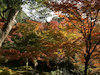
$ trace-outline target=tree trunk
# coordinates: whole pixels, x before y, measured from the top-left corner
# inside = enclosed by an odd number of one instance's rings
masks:
[[[85,66],[84,75],[87,75],[88,65],[88,61],[86,59]]]
[[[26,58],[26,71],[28,71],[28,66],[29,62],[28,64],[28,58]]]
[[[2,44],[7,36],[11,30],[13,25],[17,24],[16,23],[16,20],[15,19],[19,11],[19,10],[10,9],[8,16],[7,21],[3,27],[2,31],[1,29],[0,32],[0,46],[1,48]]]

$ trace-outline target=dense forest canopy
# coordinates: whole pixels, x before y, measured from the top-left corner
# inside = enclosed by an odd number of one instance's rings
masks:
[[[15,74],[16,75],[24,74],[31,75],[29,74],[36,75],[36,74],[43,75],[93,75],[100,74],[100,21],[100,0],[0,0],[0,74],[11,75]]]

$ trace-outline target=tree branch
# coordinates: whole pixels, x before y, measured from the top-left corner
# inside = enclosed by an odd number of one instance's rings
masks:
[[[100,39],[95,45],[91,53],[90,54],[91,56],[92,54],[95,50],[97,46],[100,42]]]

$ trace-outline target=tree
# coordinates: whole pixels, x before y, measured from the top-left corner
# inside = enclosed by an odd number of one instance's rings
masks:
[[[76,27],[77,30],[78,28],[80,34],[81,33],[83,36],[83,40],[85,43],[85,50],[83,51],[83,55],[85,60],[84,65],[85,63],[84,75],[87,75],[87,71],[90,60],[92,55],[97,49],[96,49],[97,47],[100,43],[100,34],[99,36],[100,32],[98,31],[94,33],[97,33],[99,38],[97,39],[99,40],[94,40],[92,39],[96,36],[93,36],[95,27],[100,23],[98,23],[99,21],[99,17],[100,17],[99,13],[100,9],[99,6],[100,8],[100,1],[98,0],[62,0],[60,1],[52,1],[46,2],[47,6],[53,10],[55,11],[59,11],[63,13],[65,13],[66,17],[65,21],[67,25],[72,25]]]
[[[76,33],[74,33],[67,29],[70,29],[68,28],[64,25],[63,24],[62,22],[60,23],[54,20],[53,20],[49,23],[50,22],[46,23],[43,23],[35,21],[27,20],[25,24],[21,23],[17,23],[16,26],[15,25],[9,35],[6,39],[4,43],[3,48],[9,49],[7,50],[9,51],[5,51],[9,53],[9,58],[8,61],[12,60],[10,59],[14,60],[14,57],[18,54],[16,53],[17,54],[11,55],[11,54],[13,50],[12,50],[13,48],[16,52],[21,51],[19,52],[23,55],[20,57],[20,54],[18,55],[19,57],[18,59],[20,59],[22,56],[22,59],[26,60],[25,58],[29,59],[27,60],[33,62],[34,65],[34,59],[39,61],[47,63],[47,65],[51,70],[52,66],[51,64],[50,66],[50,62],[54,62],[56,65],[61,66],[58,64],[64,63],[62,62],[66,63],[65,62],[68,58],[72,57],[75,52],[77,48],[76,43],[72,43],[75,41],[77,41],[78,38],[82,36],[75,36],[77,31],[73,31]],[[7,54],[3,51],[1,52],[4,52],[5,56],[6,57],[8,57],[8,56],[6,56]],[[44,66],[41,67],[44,68]],[[31,61],[30,59],[31,56]],[[51,65],[51,69],[50,67]],[[56,70],[56,67],[55,68]]]
[[[5,23],[2,28],[1,30],[0,28],[0,46],[1,48],[2,44],[7,36],[11,30],[14,24],[15,26],[16,22],[16,17],[21,9],[21,5],[23,4],[30,3],[34,2],[33,3],[35,2],[33,0],[27,1],[29,0],[9,0],[11,1],[7,0],[0,0],[0,5],[1,3],[0,7],[1,7],[0,13],[0,17],[5,20],[6,18],[6,22],[3,23]],[[38,3],[39,3],[42,1],[40,0],[34,0]]]
[[[21,10],[21,4],[23,3],[22,0],[16,1],[18,0],[9,0],[11,1],[7,0],[2,0],[0,1],[1,5],[0,5],[2,10],[0,12],[0,16],[2,19],[6,19],[6,21],[4,25],[3,26],[2,30],[0,30],[0,47],[1,47],[3,42],[11,30],[13,25],[17,24],[16,23],[16,20],[15,19],[19,11],[20,8]],[[2,9],[2,7],[3,7],[3,8]],[[6,17],[6,15],[7,15],[7,16]]]

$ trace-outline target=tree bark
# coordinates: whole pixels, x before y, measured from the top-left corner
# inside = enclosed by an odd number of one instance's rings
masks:
[[[0,29],[0,47],[2,47],[2,44],[7,36],[11,30],[13,25],[17,24],[16,23],[16,20],[15,19],[19,11],[19,10],[10,9],[8,16],[7,21],[3,27],[1,31]]]
[[[88,56],[84,59],[86,60],[85,65],[84,75],[88,75],[88,64],[89,66],[90,55],[86,55]]]
[[[85,62],[85,66],[84,75],[87,75],[88,66],[88,62]]]

